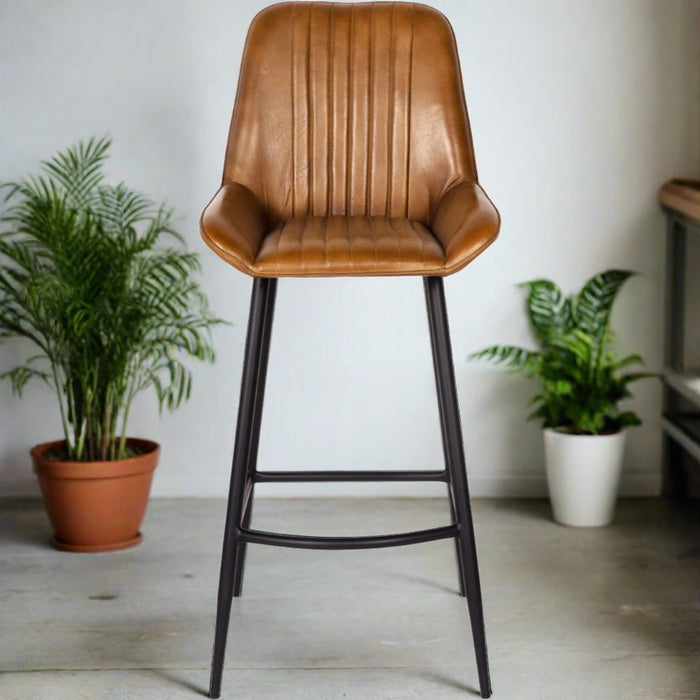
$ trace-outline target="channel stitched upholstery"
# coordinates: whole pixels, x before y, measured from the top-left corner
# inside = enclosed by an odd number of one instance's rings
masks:
[[[464,267],[497,237],[500,221],[497,211],[479,185],[454,36],[447,20],[436,10],[416,3],[362,3],[356,4],[291,2],[272,6],[258,14],[250,28],[244,52],[225,161],[222,186],[203,213],[200,233],[214,252],[243,272],[260,277],[370,275],[447,275]]]

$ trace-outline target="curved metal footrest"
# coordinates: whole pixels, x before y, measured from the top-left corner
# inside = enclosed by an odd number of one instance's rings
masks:
[[[264,471],[257,471],[251,476],[256,483],[282,483],[305,482],[380,482],[417,481],[421,482],[438,481],[448,482],[448,475],[446,470],[414,470],[368,471],[278,471],[274,472]]]
[[[332,537],[324,537],[304,535],[295,535],[276,533],[240,528],[239,535],[241,540],[248,543],[294,548],[329,550],[367,549],[407,545],[457,537],[460,527],[456,524],[446,526],[404,533],[370,536]]]

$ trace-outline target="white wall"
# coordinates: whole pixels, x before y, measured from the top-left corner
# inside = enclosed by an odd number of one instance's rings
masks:
[[[475,495],[544,494],[543,460],[538,427],[523,420],[531,386],[465,359],[470,352],[492,342],[530,343],[517,281],[549,275],[571,292],[592,274],[613,265],[641,271],[622,293],[614,320],[623,350],[641,350],[653,370],[661,363],[663,219],[657,205],[657,188],[671,176],[700,176],[699,3],[692,0],[447,0],[434,3],[452,20],[459,45],[481,180],[504,217],[501,239],[465,271],[446,281],[467,456]],[[197,215],[217,188],[245,30],[253,16],[266,2],[121,0],[117,2],[3,0],[0,6],[0,180],[14,179],[36,169],[38,160],[79,139],[110,132],[114,140],[110,174],[176,206],[181,231],[202,255],[205,286],[215,310],[235,324],[216,333],[217,365],[196,368],[194,397],[179,413],[158,419],[150,396],[138,405],[131,432],[156,438],[163,443],[163,457],[154,486],[154,495],[222,495],[226,492],[251,280],[224,264],[199,243]],[[280,281],[260,457],[263,468],[437,467],[442,457],[422,290],[418,279]],[[34,386],[20,402],[0,385],[0,495],[36,494],[27,456],[29,445],[60,435],[54,399],[45,387]],[[633,405],[646,422],[631,435],[623,489],[628,493],[655,493],[659,485],[660,391],[656,381],[639,386]],[[8,367],[27,347],[17,343],[0,347],[0,368]],[[421,485],[386,486],[383,492],[433,492]],[[323,493],[361,493],[359,486],[325,486]],[[306,486],[263,493],[318,493],[320,488]]]

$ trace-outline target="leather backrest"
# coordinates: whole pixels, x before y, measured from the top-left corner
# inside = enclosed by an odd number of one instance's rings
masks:
[[[440,12],[420,4],[396,2],[346,4],[342,3],[293,2],[270,6],[257,15],[249,30],[243,57],[224,170],[224,182],[238,182],[248,187],[264,205],[270,223],[306,216],[354,215],[404,217],[428,224],[441,195],[457,182],[477,177],[454,35],[448,22]]]

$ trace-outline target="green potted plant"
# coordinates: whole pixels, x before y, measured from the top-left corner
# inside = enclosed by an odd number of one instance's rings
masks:
[[[527,312],[539,346],[536,350],[504,345],[494,345],[473,354],[471,358],[492,361],[538,382],[541,388],[532,401],[533,410],[528,417],[543,422],[548,483],[555,520],[565,524],[581,526],[597,526],[612,522],[622,465],[626,428],[641,423],[636,413],[620,409],[620,402],[630,397],[629,384],[652,374],[628,371],[629,367],[643,363],[638,353],[618,358],[610,322],[611,310],[620,288],[634,274],[628,271],[611,269],[596,275],[586,282],[578,294],[565,296],[557,285],[549,280],[534,280],[521,284],[527,291]]]
[[[209,330],[220,321],[212,315],[195,276],[199,269],[197,254],[184,250],[184,240],[171,228],[172,211],[123,184],[105,184],[103,170],[111,140],[103,137],[71,147],[42,163],[41,174],[3,185],[7,193],[0,235],[0,342],[18,336],[32,341],[37,353],[4,374],[18,395],[29,380],[37,377],[48,383],[57,395],[64,439],[36,446],[30,451],[53,529],[53,545],[72,551],[105,551],[136,545],[160,448],[155,442],[127,436],[129,411],[136,394],[154,386],[161,408],[174,409],[190,396],[191,375],[182,359],[214,360]]]

